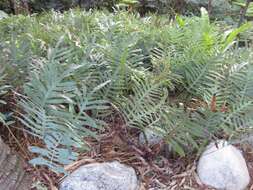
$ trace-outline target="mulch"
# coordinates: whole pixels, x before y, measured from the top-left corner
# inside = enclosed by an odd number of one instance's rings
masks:
[[[139,130],[135,129],[129,129],[124,126],[123,122],[119,116],[116,113],[113,118],[108,118],[107,124],[109,123],[105,130],[99,134],[97,139],[93,139],[89,138],[85,139],[90,148],[90,151],[85,153],[80,154],[79,159],[75,162],[65,167],[66,170],[70,172],[85,164],[97,162],[103,162],[116,160],[122,163],[132,167],[136,170],[140,181],[141,190],[212,190],[201,183],[196,173],[196,154],[186,156],[188,157],[169,156],[164,152],[162,143],[151,147],[138,145],[138,140]],[[1,135],[5,141],[10,147],[21,155],[27,162],[33,157],[28,150],[28,146],[33,145],[40,145],[43,143],[29,136],[21,130],[13,129],[1,131]],[[51,190],[58,190],[57,186],[63,179],[63,175],[58,175],[43,167],[34,167],[28,164],[24,166],[28,173],[32,174],[34,183],[39,181]],[[253,149],[249,146],[237,146],[243,151],[252,180],[253,178]],[[253,190],[253,181],[251,181],[248,190]],[[22,126],[17,124],[17,128],[22,128]],[[19,142],[15,141],[19,138]],[[32,190],[36,190],[36,188],[32,188]]]

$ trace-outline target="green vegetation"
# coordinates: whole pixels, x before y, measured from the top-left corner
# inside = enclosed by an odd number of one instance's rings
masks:
[[[0,70],[0,98],[1,96],[0,103],[1,105],[5,105],[6,103],[6,102],[2,100],[2,96],[3,96],[7,93],[6,88],[7,90],[7,87],[4,82],[4,77],[5,77],[3,73],[5,72],[2,70]],[[5,123],[6,118],[4,114],[0,112],[0,121],[1,123]]]
[[[0,0],[0,9],[8,13],[15,14],[22,14],[37,13],[45,11],[53,10],[62,11],[68,10],[72,8],[80,8],[88,10],[93,9],[103,10],[105,9],[111,11],[118,9],[123,9],[127,10],[131,12],[134,11],[138,12],[143,15],[150,13],[166,14],[173,17],[177,14],[190,15],[199,15],[199,9],[204,6],[208,11],[212,19],[226,20],[228,22],[233,22],[233,20],[238,20],[238,16],[240,15],[241,9],[247,6],[247,0]],[[251,2],[248,7],[247,14],[246,13],[247,18],[252,19],[252,7],[253,3]]]
[[[18,105],[11,110],[18,110],[18,119],[24,126],[24,130],[29,134],[39,139],[44,143],[43,147],[30,146],[30,151],[38,156],[30,161],[35,165],[45,165],[57,172],[64,172],[63,167],[77,158],[79,152],[90,149],[83,139],[87,137],[96,138],[96,133],[104,129],[107,116],[115,116],[118,112],[124,119],[124,124],[128,127],[133,127],[142,130],[149,128],[162,134],[166,142],[181,156],[187,155],[189,150],[187,146],[193,147],[194,151],[199,149],[207,141],[221,137],[234,138],[240,132],[246,132],[253,123],[252,113],[253,109],[253,57],[251,43],[247,36],[252,30],[252,24],[246,23],[239,28],[232,28],[221,22],[210,23],[208,15],[205,9],[201,9],[201,17],[188,17],[176,16],[175,20],[169,20],[167,16],[161,16],[153,15],[142,17],[136,14],[122,11],[112,13],[95,11],[91,12],[72,10],[63,13],[51,12],[30,16],[14,16],[0,20],[0,67],[4,68],[5,80],[14,89],[18,92]]]

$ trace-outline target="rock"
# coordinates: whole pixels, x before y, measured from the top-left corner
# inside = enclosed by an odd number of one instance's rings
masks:
[[[146,140],[144,134],[145,133],[147,140],[149,146],[150,144],[150,146],[160,143],[163,139],[162,132],[162,130],[160,134],[160,132],[156,132],[155,130],[160,130],[158,129],[153,130],[149,128],[145,128],[144,132],[140,133],[139,138],[139,142],[141,145],[145,145],[146,144]]]
[[[118,162],[114,161],[115,162],[101,163],[94,163],[82,166],[75,171],[63,180],[60,186],[60,190],[138,190],[139,186],[136,174],[133,168],[129,167]]]
[[[211,186],[218,189],[227,190],[244,190],[249,183],[250,178],[246,163],[240,151],[232,145],[230,145],[225,141],[220,141],[216,143],[218,147],[218,149],[214,142],[209,145],[201,156],[198,165],[197,170],[200,180],[206,185]]]

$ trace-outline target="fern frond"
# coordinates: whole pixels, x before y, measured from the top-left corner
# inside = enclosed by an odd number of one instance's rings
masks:
[[[163,111],[162,114],[162,118],[160,124],[165,131],[164,138],[165,142],[171,145],[172,149],[180,155],[184,157],[188,150],[189,151],[189,147],[193,148],[190,151],[194,149],[198,149],[203,139],[207,139],[208,135],[204,126],[195,121],[195,119],[191,116],[189,112],[185,112],[184,108],[180,107],[174,107],[176,106],[171,107],[165,106]]]
[[[198,61],[194,60],[189,60],[189,62],[183,66],[183,80],[185,80],[184,85],[186,90],[193,95],[197,97],[203,97],[207,94],[215,94],[217,90],[217,81],[221,80],[225,77],[219,72],[222,68],[222,62],[217,58],[203,55],[202,58],[198,57]]]
[[[253,109],[253,100],[247,100],[249,101],[242,100],[238,102],[237,102],[233,105],[231,107],[228,114],[226,116],[223,120],[223,122],[219,125],[222,127],[228,132],[235,131],[240,128],[245,128],[251,126],[253,123],[252,113]],[[230,127],[229,128],[229,129],[226,128]]]
[[[163,50],[165,49],[163,48],[155,47],[157,48],[152,49],[150,57],[151,58],[152,68],[152,72],[145,74],[147,75],[149,74],[155,81],[159,83],[159,81],[164,81],[165,86],[169,88],[170,90],[174,90],[176,85],[180,84],[183,82],[181,81],[182,77],[181,76],[172,71],[172,66],[171,61],[172,57],[171,56],[171,52]]]
[[[120,104],[125,117],[127,126],[132,127],[142,128],[147,127],[151,127],[157,123],[160,119],[160,115],[161,109],[165,102],[167,98],[168,94],[167,90],[165,88],[161,87],[161,83],[152,83],[151,81],[143,79],[133,79],[134,86],[133,87],[133,95],[126,97],[123,98]]]
[[[2,99],[5,94],[6,94],[9,87],[9,86],[5,84],[5,77],[6,75],[4,73],[4,69],[2,68],[0,68],[0,108],[2,104],[3,105],[4,105],[7,103]],[[6,118],[4,114],[0,112],[0,123],[5,123]]]
[[[219,89],[218,94],[220,99],[229,104],[233,104],[241,100],[247,99],[251,97],[253,97],[249,95],[253,88],[252,81],[253,83],[253,75],[252,77],[253,72],[253,68],[249,60],[245,61],[247,62],[243,62],[235,64],[226,65],[226,69],[222,70],[225,72],[221,73],[226,77],[221,81],[219,81]]]
[[[128,37],[121,38],[121,36],[119,36],[111,42],[110,47],[106,46],[102,47],[102,51],[104,55],[104,59],[103,64],[104,69],[101,73],[101,78],[106,81],[110,80],[111,82],[103,92],[103,97],[108,98],[113,101],[117,100],[121,96],[123,96],[126,92],[130,90],[132,76],[138,74],[139,76],[144,69],[142,69],[144,57],[140,49],[135,48],[135,42],[132,38]]]
[[[56,172],[62,172],[62,166],[69,163],[77,158],[77,152],[73,151],[73,148],[81,149],[84,150],[89,148],[82,139],[85,137],[96,137],[96,131],[90,129],[92,128],[97,130],[106,124],[95,117],[88,114],[91,111],[98,111],[108,109],[108,103],[100,98],[95,94],[103,87],[108,84],[108,82],[98,85],[92,88],[89,86],[85,86],[85,81],[81,87],[78,83],[81,81],[75,81],[75,76],[81,69],[83,73],[89,73],[83,70],[84,68],[88,69],[91,67],[85,67],[85,64],[73,65],[65,64],[60,61],[64,60],[55,55],[45,63],[31,75],[31,79],[24,87],[24,96],[20,101],[20,105],[24,113],[20,113],[20,120],[27,128],[29,133],[43,141],[45,145],[45,148],[31,147],[31,151],[39,155],[30,162],[36,165],[46,165]]]

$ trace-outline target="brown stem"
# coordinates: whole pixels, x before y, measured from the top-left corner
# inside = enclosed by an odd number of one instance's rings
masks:
[[[208,14],[210,17],[212,10],[212,0],[209,0],[208,3]]]
[[[246,3],[245,7],[241,9],[240,14],[240,19],[238,25],[239,28],[242,24],[245,18],[247,10],[251,1],[252,0],[247,0]]]

